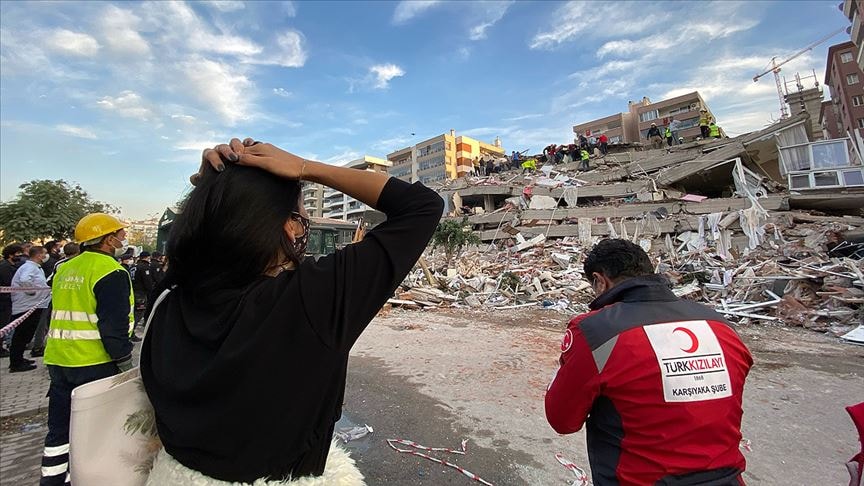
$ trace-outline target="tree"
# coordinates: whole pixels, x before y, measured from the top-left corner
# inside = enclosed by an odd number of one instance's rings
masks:
[[[481,240],[472,230],[466,217],[461,222],[454,220],[446,220],[439,223],[432,238],[433,250],[439,246],[444,247],[447,265],[450,266],[454,256],[458,256],[466,245],[473,244],[480,244]]]
[[[74,236],[74,228],[78,221],[88,213],[96,212],[117,213],[117,208],[102,202],[93,200],[78,184],[70,184],[63,180],[34,180],[19,186],[20,191],[14,200],[0,204],[0,242],[5,243],[16,241],[30,241],[43,238],[70,239]]]

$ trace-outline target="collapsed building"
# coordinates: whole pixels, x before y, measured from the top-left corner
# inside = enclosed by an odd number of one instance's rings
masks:
[[[410,295],[422,295],[421,302],[463,302],[470,305],[519,306],[538,302],[571,312],[590,299],[590,287],[581,274],[581,254],[602,237],[620,237],[637,242],[656,259],[658,270],[669,276],[678,294],[712,302],[718,310],[735,319],[784,322],[822,330],[847,331],[864,319],[864,212],[864,169],[854,145],[847,139],[814,141],[808,113],[803,112],[758,131],[732,138],[701,140],[657,150],[642,150],[638,143],[613,147],[605,158],[595,151],[590,171],[578,172],[576,163],[543,166],[535,175],[509,171],[485,177],[467,177],[443,182],[438,188],[447,203],[447,217],[463,219],[484,245],[464,255],[453,270],[434,263],[405,284],[413,291],[397,302],[411,302]],[[460,300],[440,290],[453,290]],[[434,280],[440,289],[428,288]]]

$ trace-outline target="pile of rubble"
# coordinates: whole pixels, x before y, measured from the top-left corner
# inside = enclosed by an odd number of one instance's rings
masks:
[[[636,241],[648,249],[658,271],[666,276],[678,296],[705,303],[734,321],[741,323],[759,322],[797,326],[840,335],[864,322],[864,245],[837,243],[837,234],[844,229],[833,223],[796,224],[788,221],[770,223],[775,235],[755,250],[740,254],[736,251],[725,257],[718,252],[717,243],[705,235],[695,243],[689,238],[676,247],[670,238],[649,240],[642,238]],[[589,248],[573,237],[547,241],[541,236],[505,251],[490,245],[466,251],[449,268],[442,252],[432,252],[404,282],[391,305],[412,308],[467,307],[501,310],[528,307],[545,308],[567,314],[585,312],[594,295],[589,282],[582,273],[582,261]]]
[[[536,306],[568,313],[584,312],[594,293],[581,272],[583,256],[599,238],[626,238],[643,247],[653,258],[659,272],[665,274],[679,296],[707,303],[734,321],[786,324],[842,334],[864,322],[864,213],[864,187],[795,192],[787,190],[779,170],[779,141],[791,130],[803,136],[805,113],[755,133],[718,141],[702,141],[666,149],[643,152],[622,152],[592,159],[591,171],[578,171],[574,163],[542,167],[536,175],[510,171],[483,177],[468,177],[444,183],[439,189],[448,204],[448,216],[461,219],[485,242],[448,264],[444,255],[431,253],[416,272],[412,273],[391,305],[422,308],[446,306],[503,309]],[[860,170],[860,160],[851,158],[851,171]]]

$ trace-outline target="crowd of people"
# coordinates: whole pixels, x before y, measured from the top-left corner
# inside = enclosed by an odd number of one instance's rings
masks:
[[[50,287],[57,269],[80,253],[80,245],[66,240],[51,240],[41,245],[35,245],[31,242],[12,243],[3,247],[0,265],[0,287],[9,287],[9,291],[0,293],[0,329],[19,318],[32,309],[27,317],[0,341],[0,358],[10,358],[9,372],[24,372],[36,369],[35,361],[24,357],[26,350],[30,348],[30,358],[43,357],[52,308]],[[117,260],[129,275],[135,297],[135,320],[140,323],[150,292],[163,277],[166,260],[160,252],[151,253],[144,251],[136,256],[134,248],[129,248]],[[134,333],[131,338],[134,342],[141,341]]]

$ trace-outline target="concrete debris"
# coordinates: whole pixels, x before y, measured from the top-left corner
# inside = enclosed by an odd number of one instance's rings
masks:
[[[733,322],[797,326],[842,335],[864,322],[864,186],[790,192],[780,166],[777,134],[802,124],[806,117],[805,113],[779,122],[762,130],[731,139],[698,141],[668,150],[639,151],[626,147],[606,156],[594,154],[587,170],[579,170],[579,162],[543,166],[534,175],[511,171],[445,181],[437,188],[453,205],[447,217],[465,218],[484,244],[464,252],[453,268],[447,268],[443,254],[427,254],[423,268],[418,268],[404,282],[389,306],[413,308],[464,307],[507,309],[536,306],[568,314],[584,312],[594,296],[589,281],[582,274],[583,257],[595,242],[605,237],[629,239],[646,250],[679,296],[709,304]]]

